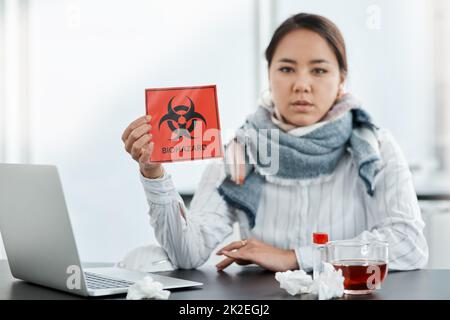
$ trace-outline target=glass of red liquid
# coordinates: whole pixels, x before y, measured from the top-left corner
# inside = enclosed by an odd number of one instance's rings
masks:
[[[346,240],[328,242],[327,246],[327,261],[333,265],[336,270],[341,270],[344,278],[344,294],[357,295],[372,293],[376,289],[380,289],[382,283],[386,277],[388,270],[388,243],[383,241]]]

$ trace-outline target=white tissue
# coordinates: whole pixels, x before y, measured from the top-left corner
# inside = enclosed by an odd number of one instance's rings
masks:
[[[275,275],[275,279],[280,283],[280,287],[286,290],[289,294],[293,295],[305,293],[312,293],[314,283],[311,276],[307,274],[304,270],[297,270],[293,271],[289,270],[285,272],[277,272]]]
[[[171,292],[167,290],[163,290],[163,285],[159,282],[154,281],[151,276],[145,276],[143,279],[138,281],[129,287],[126,299],[132,300],[149,299],[162,299],[167,300]]]
[[[344,293],[344,278],[342,275],[342,270],[336,270],[332,265],[328,263],[323,264],[324,269],[315,282],[315,286],[314,291],[318,294],[319,300],[328,300],[336,297],[337,298],[342,297]]]
[[[336,271],[332,265],[328,263],[324,263],[324,270],[317,279],[313,280],[312,277],[302,270],[279,272],[275,273],[275,279],[280,283],[280,287],[286,290],[289,294],[294,295],[308,293],[310,293],[318,295],[319,300],[327,300],[337,297],[342,297],[344,293],[344,278],[341,270]]]
[[[155,245],[149,245],[136,248],[129,252],[120,262],[116,264],[117,267],[122,268],[129,270],[141,272],[151,272],[168,271],[175,270],[169,259],[166,253],[162,247]]]

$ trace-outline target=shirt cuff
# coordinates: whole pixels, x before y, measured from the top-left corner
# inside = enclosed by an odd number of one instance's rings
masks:
[[[139,173],[141,182],[143,186],[148,199],[150,201],[158,203],[167,203],[171,202],[174,198],[178,200],[178,193],[172,180],[171,175],[164,170],[164,174],[161,178],[149,179],[143,176],[141,172]]]
[[[308,246],[302,246],[304,247],[299,247],[295,249],[295,252],[297,259],[298,264],[300,268],[300,270],[304,270],[306,272],[311,272],[313,267],[312,254],[312,247]]]

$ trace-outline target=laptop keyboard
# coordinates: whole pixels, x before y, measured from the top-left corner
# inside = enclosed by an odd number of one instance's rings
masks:
[[[122,288],[126,288],[134,284],[134,282],[112,278],[109,277],[96,274],[87,272],[85,272],[85,277],[88,289],[101,289]]]

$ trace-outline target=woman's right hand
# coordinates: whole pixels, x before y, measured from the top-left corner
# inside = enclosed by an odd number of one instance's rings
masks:
[[[159,163],[150,162],[150,158],[154,147],[154,142],[152,142],[151,126],[149,123],[152,116],[143,116],[132,122],[125,130],[122,136],[122,140],[125,146],[126,151],[130,154],[133,159],[139,163],[141,173],[145,178],[154,179],[163,176],[163,166]]]

